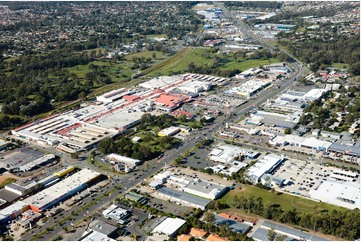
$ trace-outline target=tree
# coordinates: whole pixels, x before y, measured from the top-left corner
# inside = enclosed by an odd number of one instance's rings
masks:
[[[274,241],[277,234],[276,233],[273,227],[268,231],[267,235],[267,239],[270,241]]]
[[[291,134],[291,129],[290,128],[286,128],[284,131],[284,134]]]
[[[208,222],[206,223],[211,223],[215,222],[215,215],[211,212],[207,211],[204,216],[204,221]]]
[[[74,159],[79,159],[79,153],[77,152],[73,153],[71,153],[71,158]]]

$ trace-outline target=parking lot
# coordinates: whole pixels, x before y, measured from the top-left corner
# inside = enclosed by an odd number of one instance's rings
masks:
[[[5,167],[8,169],[17,167],[28,163],[39,158],[45,154],[41,152],[28,146],[29,147],[24,147],[9,151],[5,152],[0,155],[1,157],[0,162],[1,166]]]

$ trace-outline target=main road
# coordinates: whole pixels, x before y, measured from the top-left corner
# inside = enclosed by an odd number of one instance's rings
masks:
[[[268,90],[263,91],[259,96],[253,99],[249,100],[246,104],[232,110],[232,115],[224,115],[219,117],[211,124],[207,128],[203,128],[196,132],[191,133],[178,147],[166,151],[161,159],[155,159],[147,162],[137,169],[137,175],[133,172],[128,174],[122,175],[111,173],[107,173],[112,181],[112,184],[118,183],[123,185],[122,189],[113,190],[110,196],[102,199],[96,204],[87,209],[87,213],[73,216],[72,221],[68,220],[62,226],[69,226],[71,222],[75,224],[86,216],[94,214],[97,211],[99,211],[99,206],[103,206],[109,203],[120,195],[125,193],[132,187],[148,178],[162,169],[183,153],[194,147],[196,141],[199,137],[206,138],[213,138],[213,135],[227,122],[231,122],[239,118],[254,108],[264,103],[292,86],[294,81],[298,81],[304,74],[304,69],[302,64],[295,58],[290,56],[297,61],[291,64],[294,70],[289,77],[283,80],[279,80],[275,83],[280,87],[278,88],[274,87]],[[249,31],[249,29],[229,12],[222,4],[216,3],[220,8],[240,26],[242,31],[246,33],[251,37],[257,40],[262,44],[270,48],[269,44],[261,40]],[[94,170],[104,173],[104,171],[102,171],[93,165],[89,164],[85,159],[81,161],[71,162],[70,157],[57,151],[56,153],[61,156],[64,163],[69,165],[73,165],[81,167],[89,167]],[[36,228],[24,234],[22,238],[24,240],[29,240],[34,236],[33,231],[37,234],[57,223],[54,219],[50,219],[42,228]],[[61,232],[61,226],[57,226],[54,231],[45,235],[43,239],[48,240]],[[68,211],[63,213],[63,217],[65,217],[73,211],[77,210],[77,208],[73,208]],[[114,186],[110,186],[103,190],[103,193],[111,191]],[[85,154],[89,155],[90,151]]]

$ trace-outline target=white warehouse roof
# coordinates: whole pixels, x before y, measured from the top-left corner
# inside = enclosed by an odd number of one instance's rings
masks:
[[[236,146],[228,145],[222,145],[217,148],[213,149],[209,154],[210,161],[211,160],[228,164],[231,163],[234,159],[234,158],[238,156],[242,153],[245,153],[245,150],[240,147]]]
[[[17,212],[23,209],[28,206],[28,204],[22,201],[17,201],[17,202],[1,210],[0,211],[0,220],[1,220],[11,215],[12,214]]]
[[[283,161],[284,159],[283,157],[272,154],[270,154],[265,156],[265,157],[261,159],[246,171],[249,177],[253,182],[257,183],[262,175],[269,172],[276,167],[279,163]]]
[[[361,204],[360,195],[360,184],[353,182],[342,182],[327,180],[320,185],[317,190],[311,190],[309,193],[310,197],[321,201],[339,206],[345,207],[351,209],[360,208]]]
[[[185,220],[177,218],[168,218],[166,219],[156,227],[154,228],[153,233],[165,234],[169,236],[170,235],[172,235],[180,229],[186,222]]]
[[[50,187],[26,199],[24,199],[24,202],[35,206],[40,209],[55,200],[63,196],[87,182],[92,180],[100,175],[100,173],[93,171],[89,169],[82,169],[81,171],[77,172],[61,181]]]

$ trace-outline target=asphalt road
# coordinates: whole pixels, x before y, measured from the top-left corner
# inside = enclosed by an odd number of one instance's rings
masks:
[[[62,227],[70,227],[71,223],[75,224],[86,216],[93,214],[101,207],[109,203],[121,194],[127,192],[132,187],[145,179],[158,172],[166,165],[171,163],[176,158],[186,151],[192,148],[195,144],[194,139],[199,137],[206,138],[213,138],[213,135],[227,122],[231,122],[238,119],[247,112],[279,94],[287,89],[296,81],[303,76],[304,70],[301,64],[296,62],[292,64],[295,70],[286,80],[275,82],[281,87],[272,89],[266,92],[262,92],[257,98],[249,100],[246,104],[239,107],[232,111],[233,116],[225,115],[219,117],[211,124],[197,132],[191,133],[183,143],[178,147],[166,151],[161,159],[148,161],[137,169],[137,175],[135,176],[133,172],[128,174],[122,175],[112,174],[110,173],[106,175],[111,175],[111,179],[117,183],[122,183],[123,187],[122,189],[117,189],[111,193],[110,197],[105,197],[95,204],[90,207],[85,214],[76,215],[71,221],[67,221],[61,226],[57,226],[54,230],[47,233],[44,236],[41,240],[50,240],[62,231]],[[91,165],[84,159],[81,161],[74,161],[69,156],[54,150],[53,148],[48,148],[49,151],[60,156],[65,164],[71,165],[75,165],[82,168],[88,167],[94,170],[104,173],[102,170],[95,166]],[[54,225],[58,221],[62,219],[57,215],[58,219],[50,218],[42,228],[35,228],[27,232],[22,238],[22,240],[30,240],[34,235],[39,233]],[[65,217],[79,208],[75,206],[64,213],[61,217]],[[102,193],[106,193],[114,187],[110,185],[104,189]],[[88,197],[84,199],[85,204],[98,197],[92,198]],[[89,155],[91,151],[88,151],[85,156]],[[237,23],[238,21],[233,15],[233,18]],[[221,5],[221,9],[225,9],[223,5]],[[252,35],[256,40],[258,38],[252,34]],[[243,27],[242,27],[245,31],[249,31]],[[227,13],[228,10],[223,10]],[[150,167],[148,170],[146,166]]]

